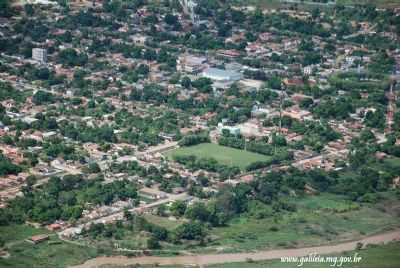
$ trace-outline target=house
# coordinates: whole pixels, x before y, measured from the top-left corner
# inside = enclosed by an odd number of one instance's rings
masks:
[[[285,85],[285,86],[290,87],[299,87],[304,86],[304,84],[303,80],[296,78],[292,78],[290,79],[284,79],[283,82]]]
[[[232,49],[228,49],[230,50],[218,50],[217,54],[224,57],[232,58],[236,58],[240,56],[240,52],[238,50]]]
[[[139,45],[143,46],[145,43],[147,39],[147,37],[143,35],[138,34],[131,36],[131,38],[132,40],[135,45]]]
[[[293,106],[283,111],[282,114],[291,118],[302,121],[305,120],[311,120],[312,118],[312,113],[306,110],[302,110],[297,106]]]
[[[185,54],[179,56],[176,62],[177,62],[177,71],[189,73],[194,74],[200,73],[206,66],[205,63],[207,62],[207,58],[194,56],[192,55]]]
[[[46,227],[46,228],[51,231],[56,231],[61,229],[62,227],[62,225],[58,223],[54,223],[49,225]]]
[[[157,190],[157,189],[145,187],[139,190],[139,195],[145,197],[145,198],[156,199],[163,199],[167,197],[167,195],[165,192]]]
[[[46,234],[41,234],[39,235],[35,235],[26,240],[26,241],[31,243],[36,244],[40,243],[44,241],[49,240],[50,236]]]
[[[10,159],[15,163],[19,164],[20,163],[24,160],[23,153],[16,147],[12,147],[7,145],[3,145],[0,150],[6,157]]]
[[[51,131],[43,133],[43,138],[47,139],[50,138],[51,138],[57,135],[57,132],[53,131]]]
[[[260,41],[265,41],[263,42],[270,41],[272,39],[273,35],[274,34],[267,32],[263,32],[265,33],[260,33],[259,36]]]

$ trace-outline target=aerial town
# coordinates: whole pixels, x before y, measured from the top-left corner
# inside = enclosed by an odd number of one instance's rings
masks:
[[[161,265],[212,267],[261,267],[299,267],[300,257],[321,252],[321,256],[360,256],[362,266],[350,261],[346,267],[400,267],[400,52],[400,2],[395,0],[362,1],[306,0],[224,0],[0,0],[0,267],[68,267],[83,268],[154,267]],[[336,265],[321,263],[302,267],[332,267]]]

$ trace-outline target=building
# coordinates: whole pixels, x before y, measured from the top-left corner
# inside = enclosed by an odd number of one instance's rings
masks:
[[[194,74],[200,73],[205,67],[205,64],[207,60],[205,57],[199,57],[191,55],[183,54],[185,55],[180,55],[177,60],[177,71],[189,73]]]
[[[260,138],[267,135],[268,134],[264,132],[261,123],[257,120],[250,120],[246,122],[238,125],[237,124],[237,128],[240,130],[240,134],[245,137],[258,137]]]
[[[162,199],[167,198],[167,194],[164,192],[157,189],[145,187],[139,190],[139,195],[146,198],[154,199],[159,200],[157,199]]]
[[[147,40],[147,37],[143,35],[140,34],[136,34],[132,36],[131,37],[132,40],[135,45],[139,45],[144,46]]]
[[[32,238],[30,238],[25,241],[35,244],[37,244],[41,242],[45,241],[49,239],[49,235],[45,234],[39,234],[41,235],[37,235],[30,237]]]
[[[223,82],[232,81],[232,82],[237,81],[243,78],[243,76],[241,73],[234,71],[226,70],[215,68],[209,68],[203,71],[202,76],[208,78],[212,80],[217,81]]]
[[[46,49],[38,48],[33,48],[32,51],[32,59],[41,63],[46,63],[47,61],[47,51]]]
[[[307,66],[303,68],[303,74],[308,76],[312,74],[313,70],[313,67],[311,66]]]
[[[310,111],[300,109],[298,106],[293,106],[288,108],[282,112],[282,115],[285,116],[301,121],[308,120],[312,120],[312,115]]]
[[[236,58],[240,56],[241,55],[239,51],[234,49],[231,49],[227,50],[219,50],[217,53],[218,55],[230,58]]]
[[[225,126],[221,123],[219,123],[217,128],[218,132],[220,135],[223,134],[224,129],[225,130],[230,131],[228,132],[232,135],[239,135],[240,133],[240,129],[239,127],[231,126]]]

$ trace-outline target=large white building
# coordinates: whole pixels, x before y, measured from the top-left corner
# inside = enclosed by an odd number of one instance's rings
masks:
[[[43,63],[47,62],[47,51],[46,49],[38,48],[33,48],[32,51],[32,59],[41,63]]]
[[[215,68],[209,68],[205,70],[204,70],[202,74],[202,76],[218,82],[234,82],[239,80],[243,78],[242,74],[238,72],[230,70],[226,70]]]
[[[211,79],[213,82],[213,86],[214,90],[219,88],[224,89],[228,88],[234,83],[242,79],[243,77],[242,73],[235,71],[231,70],[227,70],[215,68],[208,68],[202,72],[202,76]]]
[[[232,135],[236,135],[236,136],[240,134],[240,128],[233,126],[227,126],[222,124],[224,123],[218,123],[217,129],[220,136],[221,135],[222,135],[224,130],[230,131],[228,132]]]

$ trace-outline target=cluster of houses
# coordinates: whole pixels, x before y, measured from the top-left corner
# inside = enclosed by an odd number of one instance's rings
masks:
[[[47,68],[57,76],[64,77],[70,85],[80,70],[87,71],[86,79],[94,83],[107,81],[107,89],[92,92],[96,98],[102,98],[104,102],[113,106],[115,111],[99,116],[68,114],[58,117],[56,123],[71,122],[92,127],[115,124],[114,117],[117,111],[125,110],[139,117],[145,117],[150,110],[185,112],[165,105],[156,106],[150,103],[134,102],[127,97],[132,90],[143,90],[148,83],[155,83],[163,87],[166,93],[177,93],[178,100],[188,100],[191,96],[197,102],[204,102],[213,95],[222,97],[225,91],[236,84],[241,91],[255,93],[266,88],[280,97],[267,103],[254,103],[249,120],[234,124],[224,119],[213,125],[209,123],[218,116],[216,112],[188,114],[188,124],[179,129],[180,134],[185,135],[202,131],[209,131],[211,141],[216,142],[225,130],[234,135],[243,135],[246,139],[268,137],[280,131],[288,142],[299,142],[305,137],[284,127],[264,126],[264,121],[283,116],[300,121],[318,121],[309,110],[301,107],[300,102],[306,98],[318,99],[296,89],[315,86],[321,90],[329,86],[328,79],[332,74],[351,71],[362,72],[371,62],[371,56],[356,56],[354,52],[359,51],[372,55],[378,52],[352,42],[339,42],[333,53],[322,53],[330,40],[313,35],[308,41],[312,41],[314,52],[322,54],[321,63],[309,64],[296,62],[285,64],[277,62],[272,58],[290,55],[301,60],[303,52],[299,49],[303,41],[298,35],[289,36],[272,27],[256,35],[253,42],[247,40],[245,29],[235,26],[223,42],[228,45],[246,42],[243,50],[229,48],[206,51],[187,49],[181,44],[172,44],[168,39],[159,44],[170,49],[176,65],[175,71],[167,70],[155,60],[129,57],[120,52],[107,51],[103,53],[87,49],[99,40],[111,39],[110,46],[133,44],[145,50],[154,48],[149,45],[154,39],[150,33],[151,25],[143,25],[144,18],[155,15],[159,22],[153,25],[156,30],[180,38],[195,24],[203,23],[191,12],[194,1],[183,1],[187,15],[178,13],[174,14],[182,27],[181,31],[172,30],[164,21],[164,15],[156,14],[145,6],[129,15],[134,23],[121,21],[117,30],[110,37],[100,28],[93,28],[93,35],[84,35],[80,29],[69,31],[72,36],[81,38],[79,44],[49,40],[35,44],[30,58],[3,53],[0,61],[5,66],[17,69],[29,64],[37,68]],[[130,176],[123,172],[116,174],[108,171],[110,164],[134,161],[145,167],[164,165],[166,160],[162,153],[178,146],[173,133],[159,133],[163,143],[153,146],[141,146],[124,143],[113,143],[108,150],[103,150],[100,144],[89,142],[79,143],[63,136],[58,129],[45,131],[28,127],[39,120],[35,116],[40,113],[50,113],[50,109],[64,109],[62,101],[48,105],[34,105],[31,96],[21,105],[11,99],[4,100],[0,103],[6,110],[6,114],[13,122],[21,121],[29,126],[23,130],[21,136],[41,142],[57,137],[83,152],[86,161],[63,160],[61,156],[46,162],[39,158],[39,163],[29,169],[26,174],[11,175],[0,179],[0,206],[4,206],[7,199],[15,197],[29,174],[36,175],[43,182],[53,175],[72,174],[82,174],[89,163],[98,163],[106,183],[123,179],[132,180],[140,186],[139,194],[145,201],[138,207],[144,211],[153,203],[163,202],[170,203],[187,191],[184,187],[174,187],[171,194],[161,190],[159,183],[148,187],[139,176]],[[348,145],[363,127],[362,120],[357,117],[358,112],[353,116],[354,122],[332,120],[328,123],[334,130],[342,134],[342,139],[325,144],[322,154],[316,154],[309,149],[295,150],[293,166],[303,169],[322,168],[329,170],[337,168],[334,164],[340,160],[345,161],[348,154]],[[67,101],[77,96],[82,100],[82,108],[89,102],[89,97],[79,95],[80,89],[73,86],[58,85],[45,86],[2,70],[0,74],[1,81],[9,83],[20,92],[35,92],[42,90]],[[95,221],[106,222],[119,219],[123,208],[133,209],[134,205],[128,200],[115,202],[107,206],[92,207],[84,211],[82,220],[84,224]],[[183,178],[194,180],[205,174],[212,182],[211,186],[204,187],[204,191],[217,191],[219,183],[216,174],[204,171],[194,172],[176,163],[169,163],[169,169]],[[65,66],[56,60],[59,54],[66,49],[73,49],[78,53],[87,53],[90,64],[99,68]],[[170,83],[171,77],[176,74],[189,77],[192,81],[207,77],[212,83],[213,92],[209,93],[199,92],[192,88],[186,89],[179,83]],[[34,146],[23,149],[14,145],[8,145],[1,143],[0,148],[3,154],[14,163],[19,164],[24,161],[24,152],[42,152],[42,146]],[[367,22],[353,23],[358,30],[354,35],[381,35],[398,41],[398,36],[384,32],[379,32]],[[143,64],[148,67],[148,75],[133,82],[127,82],[122,71],[134,69]],[[263,13],[274,13],[279,12],[300,20],[310,20],[311,12],[288,10],[267,10]],[[284,94],[280,90],[269,85],[268,81],[275,76],[282,76],[282,87],[297,93]],[[79,228],[59,223],[50,228],[54,230],[65,229],[64,236],[70,236],[79,232]],[[71,13],[76,15],[84,8],[92,6],[92,1],[77,1],[71,4]],[[16,130],[0,122],[0,137],[16,135]],[[390,51],[396,62],[394,73],[400,75],[400,50]],[[54,37],[64,36],[67,31],[61,28],[49,29]],[[94,7],[101,19],[107,19],[109,15],[96,8],[101,5],[94,0]],[[61,21],[65,15],[53,8],[54,21]],[[264,64],[260,67],[255,67],[247,62],[260,59]],[[40,236],[30,238],[34,244],[48,238]],[[213,21],[208,24],[213,34],[217,27]],[[252,180],[252,175],[246,175],[240,179],[247,181]],[[126,155],[120,153],[127,148],[133,153]],[[113,134],[118,134],[123,130],[115,128]],[[104,62],[108,68],[97,67]],[[282,101],[290,104],[282,108]],[[245,12],[249,12],[248,8],[240,8]],[[256,73],[262,78],[248,74]],[[161,52],[158,46],[154,51]],[[236,97],[229,96],[233,102]],[[164,177],[174,176],[166,173]]]

